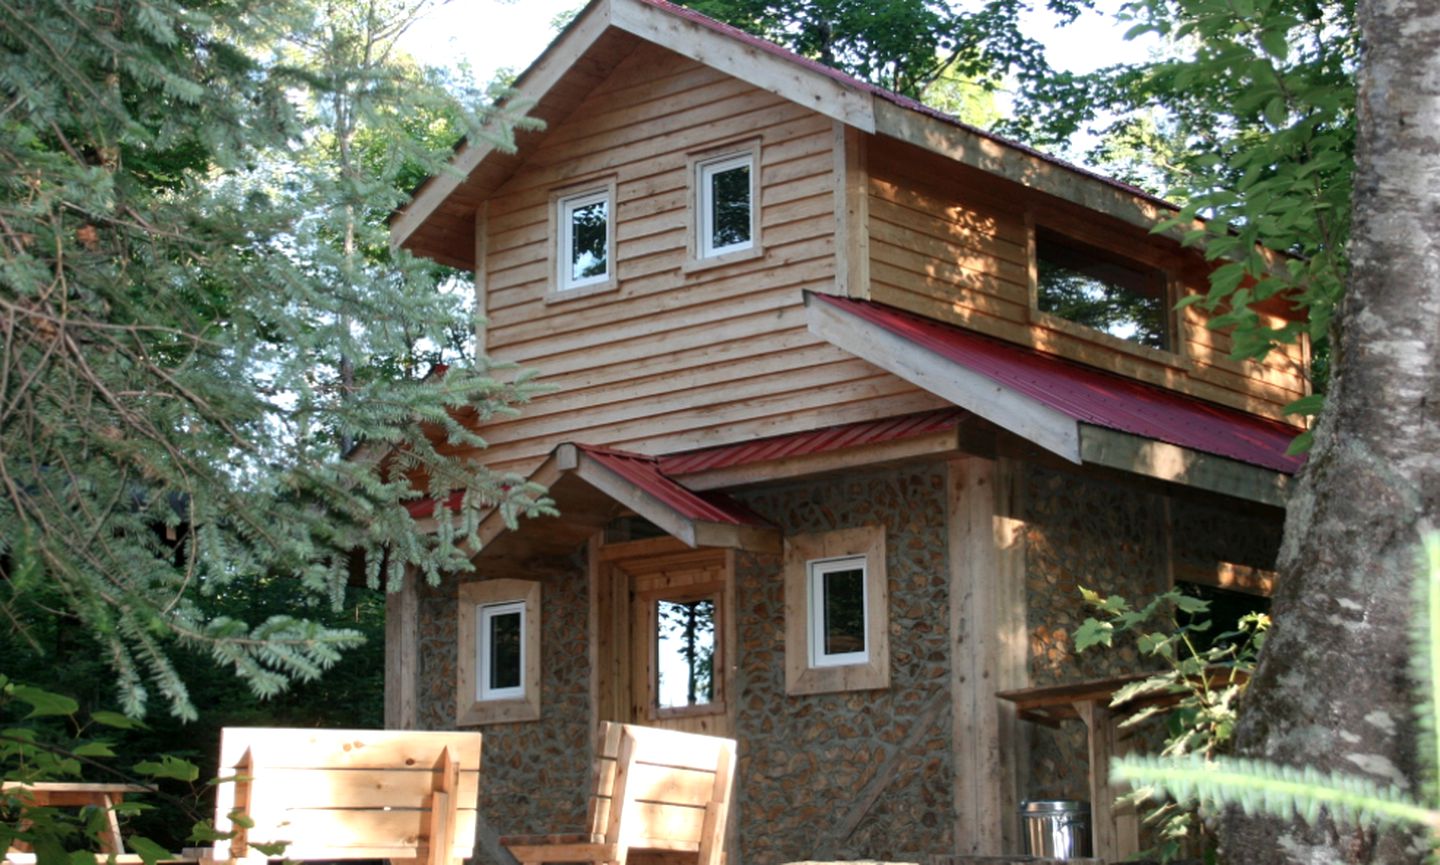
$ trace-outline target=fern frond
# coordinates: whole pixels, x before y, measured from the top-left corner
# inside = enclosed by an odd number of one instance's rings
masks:
[[[1149,786],[1176,799],[1196,801],[1202,806],[1237,804],[1248,814],[1264,813],[1286,819],[1297,817],[1313,824],[1325,809],[1337,820],[1354,823],[1403,823],[1427,827],[1432,833],[1440,833],[1440,812],[1416,802],[1396,786],[1383,786],[1363,777],[1347,774],[1319,772],[1310,766],[1302,769],[1239,758],[1215,758],[1207,760],[1197,755],[1175,758],[1136,755],[1113,760],[1112,771],[1120,780]]]

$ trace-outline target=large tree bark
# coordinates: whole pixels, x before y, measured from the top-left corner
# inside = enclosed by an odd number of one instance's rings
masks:
[[[1357,11],[1363,46],[1359,99],[1359,136],[1349,285],[1340,316],[1334,383],[1316,433],[1315,447],[1291,502],[1279,566],[1282,578],[1275,604],[1275,627],[1244,707],[1237,743],[1242,753],[1294,765],[1361,773],[1414,790],[1418,770],[1408,641],[1421,533],[1440,522],[1440,248],[1440,5],[1433,0],[1359,0]],[[1426,847],[1404,831],[1362,831],[1325,820],[1315,826],[1231,815],[1224,829],[1224,851],[1230,863],[1421,862]]]

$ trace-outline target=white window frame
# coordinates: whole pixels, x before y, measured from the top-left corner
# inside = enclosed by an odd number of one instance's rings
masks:
[[[478,624],[475,648],[476,656],[476,700],[482,702],[523,698],[526,689],[527,631],[524,599],[497,603],[477,604],[475,612]],[[519,685],[502,688],[494,687],[491,681],[491,667],[486,652],[491,643],[492,623],[499,616],[518,615],[520,627]]]
[[[812,560],[807,562],[808,581],[807,602],[807,616],[809,636],[809,666],[814,667],[831,667],[864,664],[869,662],[869,644],[868,629],[869,619],[866,557],[861,555]],[[861,571],[862,648],[859,652],[829,653],[825,651],[825,614],[824,595],[825,577],[833,572],[857,570]]]
[[[557,290],[563,292],[607,283],[611,280],[614,269],[614,197],[611,190],[607,187],[563,196],[557,200],[558,211],[556,215],[559,227],[556,282]],[[578,279],[573,277],[573,254],[574,236],[573,215],[577,210],[603,202],[606,212],[605,228],[606,266],[604,273]]]
[[[687,255],[681,269],[686,274],[698,273],[713,268],[754,260],[764,255],[761,220],[761,139],[753,139],[708,147],[688,154],[689,198],[686,214]],[[712,179],[718,172],[748,164],[750,181],[750,238],[748,242],[731,244],[721,247],[713,247],[713,192]]]
[[[697,198],[699,214],[698,225],[699,233],[698,246],[699,258],[706,259],[749,250],[755,246],[757,233],[756,206],[757,191],[756,174],[758,170],[754,150],[748,150],[698,162],[696,166],[698,194]],[[749,169],[749,236],[746,241],[714,247],[714,178],[719,174],[742,167]]]
[[[466,726],[539,720],[541,713],[541,584],[535,581],[501,578],[460,583],[457,592],[456,724]],[[497,616],[518,611],[521,615],[521,675],[519,688],[492,688],[488,681],[488,659],[485,649],[489,641],[491,621]]]

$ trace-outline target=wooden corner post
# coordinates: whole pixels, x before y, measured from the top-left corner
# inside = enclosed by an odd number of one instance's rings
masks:
[[[1023,525],[1019,519],[1017,466],[1010,461],[968,457],[950,461],[947,480],[947,543],[949,563],[949,614],[951,654],[952,744],[956,855],[995,856],[1021,852],[1021,836],[1017,814],[1023,769],[1028,763],[1027,741],[1012,705],[995,698],[995,692],[1026,685],[1028,660]]]
[[[384,718],[386,728],[390,730],[413,730],[418,727],[417,690],[419,660],[418,599],[417,582],[419,574],[407,567],[400,589],[386,594],[385,639]]]

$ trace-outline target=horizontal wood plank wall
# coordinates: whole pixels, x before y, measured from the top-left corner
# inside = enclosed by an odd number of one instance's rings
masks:
[[[485,462],[496,469],[526,471],[563,440],[660,453],[938,407],[943,402],[808,334],[802,301],[803,290],[832,291],[835,277],[834,127],[829,119],[656,46],[638,47],[568,118],[553,123],[542,143],[487,204],[485,273],[488,351],[493,358],[534,369],[559,390],[528,405],[518,418],[485,425]],[[690,180],[687,162],[698,150],[760,138],[762,257],[720,266],[685,270]],[[617,262],[620,290],[557,302],[545,300],[551,281],[548,206],[554,189],[611,175],[617,180]]]
[[[1230,336],[1204,328],[1206,313],[1193,306],[1181,312],[1176,354],[1145,349],[1077,326],[1054,326],[1031,316],[1027,218],[1157,265],[1164,264],[1188,292],[1207,291],[1206,272],[1198,254],[1087,212],[1059,200],[1033,193],[899,142],[875,137],[869,142],[871,299],[1208,400],[1280,419],[1283,406],[1308,392],[1298,346],[1272,352],[1263,363],[1230,361]]]

